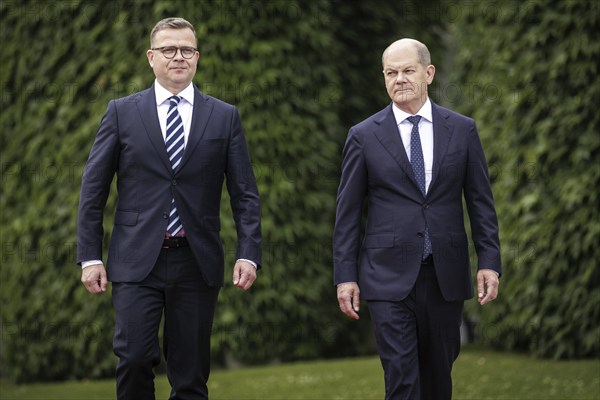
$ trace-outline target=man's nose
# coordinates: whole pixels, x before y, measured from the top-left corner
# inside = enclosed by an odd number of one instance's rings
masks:
[[[182,49],[178,48],[177,47],[175,55],[173,57],[174,60],[183,60],[184,58],[182,54]]]

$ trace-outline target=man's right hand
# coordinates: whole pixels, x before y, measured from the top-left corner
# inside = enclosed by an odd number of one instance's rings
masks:
[[[358,314],[360,302],[360,290],[358,284],[355,282],[345,282],[337,285],[337,297],[340,309],[342,312],[351,318],[358,320],[359,316]]]
[[[103,264],[94,264],[84,268],[82,271],[82,275],[81,280],[83,284],[88,291],[93,294],[100,294],[105,292],[107,288],[107,277],[105,269]]]

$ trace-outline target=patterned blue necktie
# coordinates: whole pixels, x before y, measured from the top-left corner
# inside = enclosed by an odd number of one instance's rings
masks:
[[[175,171],[181,162],[185,146],[183,122],[177,108],[181,97],[177,96],[169,97],[170,105],[167,115],[167,123],[165,143],[168,155],[173,171]],[[183,227],[179,218],[174,198],[172,198],[171,207],[168,223],[167,231],[171,236],[175,236]]]
[[[424,160],[419,133],[418,127],[421,117],[417,115],[406,118],[413,124],[411,132],[410,149],[411,156],[410,160],[416,180],[424,197],[426,196],[425,183],[425,173]],[[424,244],[422,258],[423,260],[429,256],[432,252],[432,247],[427,226],[426,224],[424,235]]]

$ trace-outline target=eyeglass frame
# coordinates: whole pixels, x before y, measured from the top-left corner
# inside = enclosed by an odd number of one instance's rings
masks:
[[[184,59],[192,59],[194,55],[198,50],[197,48],[186,46],[181,47],[173,46],[162,46],[164,47],[152,48],[150,49],[153,51],[160,51],[163,56],[168,59],[174,59],[176,56],[178,51]],[[175,52],[172,57],[169,57],[163,52],[167,49],[175,49]],[[193,52],[190,56],[191,57],[186,57],[183,53],[184,48],[185,50],[189,49],[194,51]]]

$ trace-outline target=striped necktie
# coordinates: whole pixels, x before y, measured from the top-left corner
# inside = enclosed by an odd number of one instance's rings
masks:
[[[425,172],[423,152],[420,139],[418,126],[421,118],[421,116],[416,115],[407,118],[413,125],[411,132],[410,148],[411,156],[410,160],[416,180],[424,197],[426,196],[425,183]],[[424,235],[424,244],[422,258],[423,260],[429,256],[432,252],[432,245],[430,239],[427,225],[426,224]]]
[[[173,171],[175,171],[181,162],[185,146],[183,121],[178,111],[178,104],[182,98],[178,96],[169,97],[170,105],[167,115],[167,123],[165,143],[168,155]],[[172,200],[167,229],[170,236],[175,236],[182,230],[183,226],[180,220],[175,203],[174,197]]]

